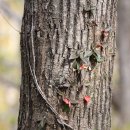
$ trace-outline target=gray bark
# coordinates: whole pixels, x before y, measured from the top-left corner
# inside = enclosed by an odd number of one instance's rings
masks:
[[[120,92],[120,102],[121,118],[123,122],[130,122],[130,102],[129,104],[130,98],[130,78],[129,80],[130,74],[130,39],[129,34],[130,36],[130,29],[129,31],[130,25],[130,17],[129,19],[130,13],[130,6],[129,8],[130,1],[128,0],[120,0],[119,3],[119,13],[118,18],[119,16],[118,27],[118,33],[119,31],[118,37],[119,53],[120,77],[120,83],[121,87]]]
[[[28,56],[32,68],[34,69],[38,83],[46,97],[47,100],[54,108],[67,124],[71,126],[75,130],[110,130],[111,122],[111,84],[113,69],[113,65],[116,45],[115,44],[116,16],[116,10],[117,0],[99,0],[95,1],[77,0],[43,0],[35,1],[26,0],[25,3],[24,15],[22,24],[21,43],[21,51],[22,73],[22,83],[20,93],[20,106],[18,124],[18,130],[38,130],[41,122],[42,122],[42,129],[47,130],[63,130],[64,128],[58,121],[57,118],[48,105],[39,93],[38,88],[30,71],[30,67],[28,63]],[[74,50],[80,50],[84,48],[91,51],[91,45],[95,46],[99,41],[104,47],[103,51],[99,51],[101,56],[104,56],[104,60],[102,63],[98,63],[95,70],[91,71],[73,71],[72,62],[69,58],[73,51]],[[67,112],[63,112],[63,103],[62,98],[67,97],[72,102],[79,102],[75,105],[72,103],[71,111]],[[107,28],[110,28],[109,32],[109,36],[102,41],[101,36],[96,34]],[[84,96],[91,96],[91,102],[86,105],[84,102]],[[66,90],[60,89],[65,81],[70,87]],[[94,6],[92,15],[87,11]],[[83,81],[84,77],[89,84],[87,86]],[[65,126],[66,130],[69,130],[69,127]],[[94,25],[96,22],[97,26]]]

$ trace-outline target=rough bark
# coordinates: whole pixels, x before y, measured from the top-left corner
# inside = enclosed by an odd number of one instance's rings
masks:
[[[129,88],[130,82],[130,78],[129,80],[130,74],[130,36],[129,38],[130,32],[129,28],[130,26],[130,18],[128,17],[130,14],[130,6],[129,8],[130,1],[128,0],[119,0],[119,8],[118,23],[118,33],[119,31],[118,37],[118,41],[119,55],[120,75],[120,86],[121,84],[120,93],[121,100],[120,102],[121,118],[123,122],[130,122],[130,105],[129,100],[130,102],[130,86]]]
[[[29,58],[31,65],[35,70],[38,83],[45,95],[47,100],[62,117],[64,121],[68,124],[75,130],[110,130],[111,122],[111,83],[112,77],[115,48],[116,12],[117,0],[89,0],[40,0],[36,1],[32,0],[26,0],[25,2],[24,15],[22,24],[21,43],[21,51],[22,73],[22,83],[20,93],[20,106],[18,124],[18,130],[40,130],[40,125],[42,122],[42,130],[64,130],[63,126],[59,124],[56,117],[47,104],[43,99],[37,90],[37,88],[30,70],[28,59]],[[93,45],[98,43],[100,43],[104,46],[103,51],[100,51],[100,55],[105,57],[103,63],[98,63],[94,71],[73,71],[72,64],[74,62],[69,59],[74,49],[75,50],[80,50],[84,48],[91,50]],[[62,98],[67,97],[72,102],[72,106],[70,112],[63,112],[63,103]],[[109,28],[109,36],[104,39],[98,34],[107,28]],[[87,104],[83,102],[86,95],[91,96],[91,102]],[[65,88],[61,89],[64,83],[64,82],[70,86],[65,90]],[[86,86],[83,82],[84,77],[88,83]],[[94,6],[91,16],[91,10],[90,10]],[[78,104],[73,104],[78,100]],[[66,126],[65,129],[70,130]],[[34,53],[33,50],[33,43],[34,45]]]

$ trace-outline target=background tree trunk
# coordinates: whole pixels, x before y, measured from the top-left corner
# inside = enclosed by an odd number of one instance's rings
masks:
[[[128,0],[119,0],[119,13],[118,18],[119,16],[118,27],[119,31],[118,38],[119,58],[120,72],[120,86],[121,84],[120,92],[120,96],[121,98],[120,103],[121,117],[122,121],[126,123],[130,122],[130,102],[129,104],[130,98],[130,78],[129,80],[130,74],[130,36],[129,38],[130,32],[130,18],[128,17],[130,14],[130,6],[129,8],[130,1]]]
[[[111,111],[110,107],[111,105],[111,84],[115,51],[116,10],[117,1],[115,0],[77,0],[40,0],[36,1],[32,0],[26,0],[25,3],[24,15],[22,24],[21,43],[22,78],[22,83],[20,93],[20,106],[18,124],[18,130],[62,130],[65,128],[58,122],[57,118],[48,105],[43,99],[37,90],[36,83],[34,83],[34,76],[30,70],[29,63],[31,63],[31,67],[34,69],[38,83],[45,95],[47,100],[62,117],[63,120],[75,130],[110,130],[111,123],[111,119],[110,115]],[[74,62],[69,59],[74,50],[80,50],[84,48],[91,51],[92,46],[99,45],[99,43],[104,47],[102,52],[102,48],[99,54],[104,57],[104,61],[102,63],[98,63],[94,70],[91,71],[92,65],[89,58],[88,66],[90,64],[88,71],[80,70],[73,71],[72,64]],[[72,105],[69,112],[63,112],[63,98],[68,98],[71,102]],[[91,102],[87,103],[84,102],[84,96],[91,96]],[[108,30],[109,27],[109,36],[103,37],[105,36],[104,31]],[[87,83],[87,86],[83,81],[84,78]],[[68,126],[64,127],[69,130]],[[66,90],[64,86],[68,87]]]

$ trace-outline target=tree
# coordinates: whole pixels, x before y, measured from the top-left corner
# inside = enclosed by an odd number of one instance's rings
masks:
[[[128,28],[130,27],[130,18],[128,17],[130,12],[130,7],[128,6],[130,2],[129,0],[119,0],[119,12],[118,31],[119,29],[118,37],[118,41],[119,55],[120,75],[120,95],[121,99],[120,102],[121,118],[124,124],[125,123],[129,123],[130,121],[130,102],[129,104],[130,98],[130,86],[129,88],[130,82],[129,78],[130,76],[130,40],[129,36],[130,32]]]
[[[111,123],[111,119],[110,115],[111,111],[111,84],[115,51],[116,11],[117,0],[106,0],[104,1],[100,0],[96,1],[76,0],[48,0],[30,1],[26,0],[25,3],[24,14],[22,23],[21,42],[21,53],[22,75],[22,84],[20,90],[20,106],[18,124],[18,130],[38,130],[42,129],[47,130],[67,130],[71,129],[76,130],[110,130]]]

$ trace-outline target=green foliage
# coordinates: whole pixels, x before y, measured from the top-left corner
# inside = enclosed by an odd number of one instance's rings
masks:
[[[99,54],[95,49],[97,48],[91,47],[91,50],[77,50],[79,51],[74,50],[71,55],[69,59],[72,60],[73,60],[73,62],[72,66],[75,70],[79,70],[81,65],[84,64],[88,65],[89,67],[89,63],[91,65],[91,69],[94,69],[97,63],[100,63],[104,61],[104,58],[100,55],[102,54]]]
[[[63,111],[65,112],[69,112],[70,111],[70,107],[68,105],[64,104],[63,107]]]
[[[79,70],[80,66],[80,63],[75,59],[73,62],[72,67],[77,70]]]

